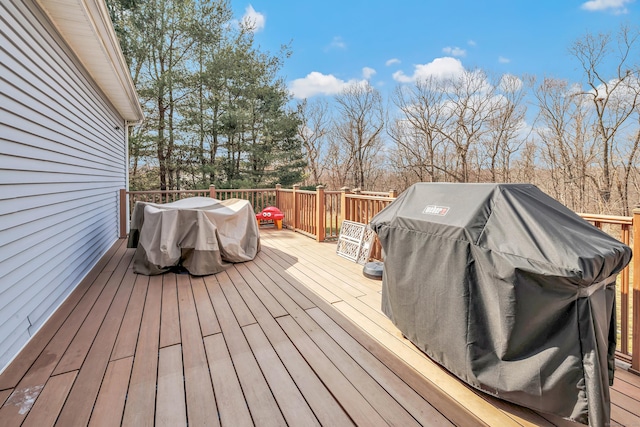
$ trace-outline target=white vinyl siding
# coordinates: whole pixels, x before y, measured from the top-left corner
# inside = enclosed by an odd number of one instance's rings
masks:
[[[126,186],[126,142],[124,121],[93,82],[47,18],[31,0],[3,0],[0,4],[0,372],[96,263],[118,237],[118,191]]]

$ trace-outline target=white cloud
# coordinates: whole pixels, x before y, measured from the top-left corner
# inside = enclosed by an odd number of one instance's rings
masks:
[[[637,78],[631,77],[622,81],[615,79],[609,80],[608,85],[601,84],[595,91],[596,97],[599,99],[604,99],[608,98],[608,103],[613,104],[613,108],[631,110],[636,98],[637,88],[640,84],[640,82]],[[612,88],[616,89],[608,93],[607,90]]]
[[[330,44],[325,48],[325,51],[334,50],[344,50],[348,49],[346,44],[340,36],[334,36]]]
[[[466,55],[466,50],[463,49],[458,47],[446,47],[442,49],[443,53],[456,57],[465,57]]]
[[[251,4],[245,9],[245,13],[242,18],[242,22],[246,28],[250,28],[254,32],[258,32],[265,28],[266,22],[266,15],[256,11]]]
[[[467,44],[470,46],[474,47],[478,44],[473,40],[468,40]]]
[[[625,14],[629,12],[625,5],[634,1],[635,0],[590,0],[585,2],[581,6],[581,8],[588,11],[603,11],[610,10],[616,14]]]
[[[364,79],[368,80],[373,76],[376,74],[376,70],[372,68],[368,67],[364,67],[362,70],[362,74]]]
[[[400,60],[396,58],[393,58],[388,60],[385,63],[386,66],[390,66],[394,64],[398,64],[402,62]]]
[[[518,77],[510,74],[506,74],[501,77],[499,84],[499,87],[503,92],[508,93],[516,92],[522,89],[524,82]]]
[[[511,61],[510,59],[499,55],[498,62],[503,64],[510,63]]]
[[[348,86],[362,82],[355,79],[345,81],[338,78],[331,74],[326,75],[316,71],[315,71],[308,74],[306,77],[293,80],[289,85],[289,89],[295,98],[301,99],[308,98],[317,95],[334,95],[339,93]]]
[[[394,81],[395,80],[402,83],[409,83],[421,79],[427,78],[432,76],[440,78],[452,77],[464,73],[464,68],[460,60],[451,57],[435,58],[431,63],[425,64],[418,64],[414,66],[414,71],[412,75],[408,76],[402,71],[398,71],[393,74]]]

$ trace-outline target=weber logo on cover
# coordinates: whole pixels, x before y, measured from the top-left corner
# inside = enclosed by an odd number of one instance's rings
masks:
[[[424,214],[441,216],[445,216],[448,212],[450,208],[448,207],[439,206],[433,205],[428,205],[423,211],[422,213]]]

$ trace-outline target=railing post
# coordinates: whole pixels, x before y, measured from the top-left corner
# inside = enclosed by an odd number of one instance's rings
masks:
[[[326,229],[326,214],[325,197],[324,186],[320,185],[316,187],[316,241],[321,242],[325,241]]]
[[[630,354],[629,349],[629,299],[630,277],[630,270],[631,266],[627,265],[620,273],[620,299],[619,304],[621,308],[620,313],[620,319],[621,338],[620,349],[622,353],[626,355]],[[627,245],[630,245],[630,225],[622,224],[621,229],[620,240]]]
[[[389,193],[389,197],[394,199],[397,198],[397,190],[390,190]]]
[[[119,224],[119,238],[126,238],[127,236],[128,211],[127,196],[127,189],[119,189],[119,204],[120,202],[119,211],[119,217],[120,215]]]
[[[346,195],[351,193],[349,187],[342,187],[341,190],[341,195],[340,218],[340,225],[343,220],[348,220],[349,213],[349,209]]]
[[[300,186],[299,184],[295,184],[294,186],[293,184],[293,197],[292,204],[293,210],[292,208],[293,213],[292,226],[295,231],[298,227],[299,218],[299,214],[298,210],[299,210],[297,197],[297,193],[299,190]]]
[[[280,205],[280,200],[281,184],[276,184],[275,189],[275,207],[276,207],[281,210],[282,210],[281,206]]]
[[[215,185],[211,184],[209,188],[209,197],[215,199],[216,197],[216,189]]]
[[[360,199],[352,199],[353,203],[349,210],[350,217],[349,219],[356,222],[362,222],[362,207],[363,201]],[[354,195],[361,195],[361,188],[356,188],[352,190]]]
[[[632,356],[631,370],[635,373],[640,375],[640,208],[635,208],[633,211],[633,273],[633,290],[632,294],[633,302],[632,327],[632,348],[631,352]]]

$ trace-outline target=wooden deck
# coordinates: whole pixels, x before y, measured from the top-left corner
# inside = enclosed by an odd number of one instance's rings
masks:
[[[314,425],[340,426],[417,425],[507,426],[512,425],[577,425],[501,401],[470,389],[427,358],[406,340],[380,310],[380,283],[362,277],[361,267],[335,255],[335,244],[319,243],[293,232],[262,229],[262,250],[255,261],[236,265],[214,276],[200,277],[172,273],[150,277],[133,274],[131,263],[133,252],[120,239],[0,377],[0,426],[155,425],[225,426]],[[640,426],[640,378],[618,369],[612,393],[612,425]]]

